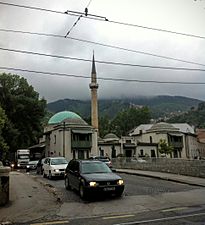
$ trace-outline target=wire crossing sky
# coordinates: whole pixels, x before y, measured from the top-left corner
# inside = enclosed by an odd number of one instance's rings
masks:
[[[95,52],[96,65],[99,88],[99,98],[118,98],[161,95],[178,95],[205,100],[205,92],[204,88],[205,78],[205,56],[204,52],[205,46],[205,1],[183,0],[158,0],[152,2],[148,0],[118,0],[116,5],[116,0],[64,0],[60,1],[38,0],[34,1],[28,0],[14,0],[10,1],[0,0],[0,12],[1,16],[0,25],[0,72],[9,72],[18,74],[25,77],[41,96],[50,101],[67,98],[76,99],[90,99],[89,84],[90,80],[92,52]],[[79,79],[78,75],[83,75],[87,79]],[[75,75],[73,76],[62,76],[58,74]],[[52,73],[46,76],[44,72]]]

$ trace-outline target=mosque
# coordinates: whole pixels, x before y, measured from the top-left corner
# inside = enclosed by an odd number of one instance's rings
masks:
[[[166,123],[148,124],[142,124],[137,127],[126,136],[118,138],[115,134],[108,134],[101,139],[98,135],[98,102],[97,93],[98,87],[94,55],[93,53],[91,76],[91,82],[89,86],[91,93],[91,125],[87,124],[79,115],[73,112],[67,111],[58,112],[50,118],[47,125],[44,129],[44,145],[42,145],[46,156],[63,156],[69,159],[75,158],[84,159],[88,158],[91,156],[109,156],[110,158],[114,158],[120,155],[123,155],[127,157],[143,157],[147,156],[153,158],[162,156],[159,152],[159,143],[161,139],[165,140],[168,144],[173,146],[174,150],[172,154],[169,157],[177,158],[192,159],[205,157],[205,144],[200,141],[195,133],[194,129],[189,124],[170,124]]]
[[[96,75],[95,59],[93,53],[91,76],[91,82],[89,86],[91,91],[91,119],[92,125],[88,125],[79,115],[73,112],[65,111],[59,112],[52,116],[48,122],[48,125],[44,128],[45,144],[45,156],[63,156],[69,159],[75,158],[84,159],[88,158],[92,155],[99,155],[98,152],[98,110],[97,91],[98,87]]]

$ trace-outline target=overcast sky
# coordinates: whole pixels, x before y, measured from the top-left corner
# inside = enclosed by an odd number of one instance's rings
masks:
[[[21,50],[53,55],[58,55],[86,59],[90,60],[94,51],[96,60],[107,61],[154,66],[194,68],[205,70],[205,0],[199,0],[75,0],[0,0],[3,2],[49,9],[62,12],[69,10],[83,12],[88,5],[88,13],[106,17],[110,21],[114,21],[138,25],[146,27],[161,29],[204,37],[200,38],[164,32],[132,26],[121,25],[105,21],[92,20],[82,17],[71,31],[67,38],[61,38],[18,33],[4,32],[0,31],[0,48]],[[51,34],[66,35],[76,21],[78,17],[67,15],[10,6],[0,4],[0,29],[8,29]],[[205,84],[201,85],[169,84],[109,81],[103,80],[98,80],[99,85],[98,98],[117,98],[160,95],[174,95],[185,96],[205,100]],[[5,51],[0,49],[0,67],[8,67],[47,72],[61,73],[79,76],[90,76],[91,70],[91,62],[56,58]],[[17,72],[0,69],[0,72],[8,72],[18,74],[26,78],[36,91],[49,102],[64,98],[77,99],[90,99],[89,85],[90,79],[71,77],[66,77],[37,74],[29,72]],[[205,71],[193,71],[173,70],[142,68],[134,66],[125,66],[96,63],[97,77],[132,79],[144,81],[192,82],[205,83]],[[69,37],[87,40],[128,49],[182,60],[197,63],[194,64],[151,56],[144,54],[96,45],[69,39]]]

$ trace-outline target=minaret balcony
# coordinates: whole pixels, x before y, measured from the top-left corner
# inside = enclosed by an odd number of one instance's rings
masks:
[[[97,83],[93,83],[93,82],[89,84],[90,89],[97,89],[99,85]]]

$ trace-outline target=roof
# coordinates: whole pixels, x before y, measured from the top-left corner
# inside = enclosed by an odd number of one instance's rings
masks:
[[[103,139],[104,139],[108,140],[106,139],[113,140],[119,140],[119,138],[117,137],[118,136],[112,133],[109,133],[105,135]]]
[[[174,127],[173,125],[168,123],[162,122],[154,124],[151,128],[146,131],[148,132],[179,132],[179,128]]]
[[[173,128],[174,128],[174,132],[179,132],[193,134],[195,133],[194,130],[195,129],[188,124],[186,123],[175,123],[171,124],[167,123],[158,123],[156,124],[142,124],[135,128],[133,132],[130,133],[131,136],[138,135],[149,132],[152,127],[152,129],[151,131],[155,132],[154,129],[158,129],[158,131],[164,127],[169,132],[173,132]]]
[[[186,123],[176,123],[172,124],[172,125],[180,130],[180,132],[185,133],[190,133],[195,134],[194,128],[188,124]]]
[[[70,124],[87,124],[79,115],[73,112],[69,111],[61,111],[63,112],[59,112],[54,115],[49,119],[48,123],[49,125],[53,125],[58,124],[64,122]]]

